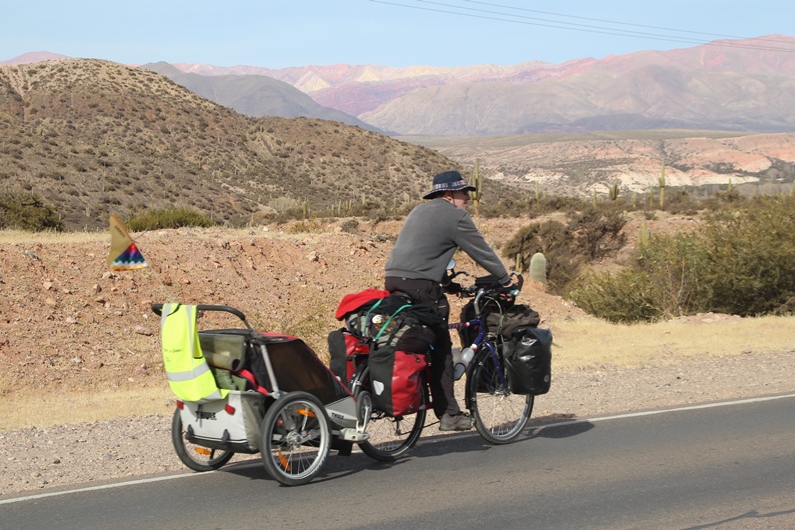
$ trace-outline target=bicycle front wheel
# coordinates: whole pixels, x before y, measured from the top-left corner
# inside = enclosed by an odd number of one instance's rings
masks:
[[[416,444],[424,426],[426,415],[425,407],[429,401],[427,386],[424,379],[424,374],[422,374],[423,402],[419,410],[415,413],[397,417],[391,417],[380,411],[371,409],[370,415],[366,430],[370,437],[367,441],[358,444],[364,453],[375,460],[388,462],[396,460],[406,455]],[[355,385],[355,396],[358,402],[361,393],[370,389],[369,374],[369,368],[365,368],[360,377],[361,384]]]
[[[329,452],[331,441],[331,433],[324,407],[317,398],[305,392],[290,392],[276,400],[268,410],[262,422],[261,431],[261,455],[264,466],[271,477],[283,484],[289,486],[301,485],[309,482],[320,472]]]
[[[526,425],[531,414],[534,402],[534,396],[512,394],[508,386],[503,365],[500,361],[501,376],[495,365],[493,356],[489,350],[484,348],[483,353],[473,361],[474,365],[468,375],[470,387],[471,409],[477,431],[488,442],[499,445],[509,443],[519,436]]]

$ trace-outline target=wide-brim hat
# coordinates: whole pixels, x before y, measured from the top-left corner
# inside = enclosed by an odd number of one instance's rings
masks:
[[[433,186],[432,190],[423,195],[423,199],[430,199],[447,191],[467,190],[468,191],[477,191],[476,187],[466,182],[462,176],[458,171],[446,171],[435,175],[433,182]]]

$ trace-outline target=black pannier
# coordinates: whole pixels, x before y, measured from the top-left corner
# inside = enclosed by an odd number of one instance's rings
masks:
[[[537,327],[540,322],[539,314],[527,305],[518,304],[505,308],[502,312],[494,311],[487,314],[484,319],[486,328],[490,334],[499,335],[503,341],[498,341],[504,362],[505,370],[511,392],[522,395],[540,395],[548,392],[551,384],[551,355],[552,335],[550,330]],[[478,333],[478,328],[465,328],[459,331],[462,347],[470,346]],[[461,311],[461,321],[467,321],[474,318],[474,310],[470,302]],[[490,390],[479,383],[479,392],[486,392]],[[496,372],[492,377],[497,378]]]
[[[507,308],[501,313],[496,311],[490,312],[486,315],[485,320],[486,329],[491,333],[498,334],[506,338],[510,337],[513,330],[521,326],[537,326],[540,322],[539,314],[528,306],[523,304],[518,304]],[[478,328],[469,328],[461,328],[458,332],[462,348],[470,346],[476,337],[478,332]],[[475,318],[473,303],[468,303],[463,308],[460,315],[460,322],[466,322]]]
[[[514,329],[510,337],[503,344],[503,355],[509,386],[512,393],[523,395],[540,395],[548,392],[551,384],[551,356],[552,335],[549,329],[526,326],[522,326]]]

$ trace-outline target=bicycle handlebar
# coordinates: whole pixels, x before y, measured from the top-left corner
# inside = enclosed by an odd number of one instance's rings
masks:
[[[521,291],[523,284],[523,276],[519,273],[515,271],[511,271],[510,275],[516,279],[516,282],[508,286],[504,286],[496,282],[492,283],[478,283],[477,277],[474,284],[462,288],[459,294],[466,297],[472,297],[477,295],[482,292],[482,294],[509,294],[516,295]],[[459,271],[451,274],[450,279],[454,278],[459,275],[468,275],[467,271]],[[483,278],[491,278],[489,277],[480,277]]]

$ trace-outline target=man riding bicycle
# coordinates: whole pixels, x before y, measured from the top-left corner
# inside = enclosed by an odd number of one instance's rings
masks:
[[[458,171],[445,171],[434,176],[432,189],[422,197],[429,200],[415,207],[407,217],[385,267],[385,288],[391,292],[399,291],[408,295],[413,303],[426,305],[444,321],[433,329],[436,337],[431,354],[431,386],[435,414],[440,418],[440,431],[469,430],[472,426],[470,417],[462,412],[455,398],[451,339],[447,325],[450,307],[442,285],[448,263],[457,249],[461,249],[506,287],[511,286],[511,278],[501,261],[480,233],[466,210],[470,200],[469,192],[478,190],[465,181]]]

